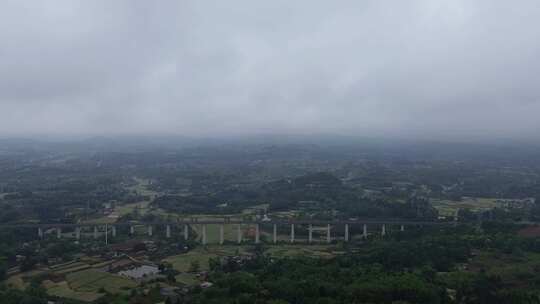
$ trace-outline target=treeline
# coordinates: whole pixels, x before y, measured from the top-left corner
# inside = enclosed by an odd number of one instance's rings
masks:
[[[268,183],[256,188],[244,189],[229,189],[203,195],[165,195],[157,198],[153,203],[157,207],[173,212],[197,214],[201,213],[224,214],[237,213],[248,207],[268,202],[271,211],[289,210],[298,208],[300,202],[313,202],[322,211],[336,210],[348,217],[394,217],[432,219],[437,218],[437,211],[432,207],[427,199],[420,197],[411,197],[404,203],[397,203],[390,200],[365,197],[363,191],[343,184],[340,179],[327,172],[320,172],[301,176],[291,179],[283,179]]]
[[[42,181],[32,184],[30,180],[20,179],[17,186],[12,189],[8,186],[8,190],[18,190],[0,196],[0,221],[5,223],[31,219],[36,219],[46,222],[68,219],[77,212],[87,215],[101,208],[104,203],[115,201],[126,203],[140,201],[142,197],[128,191],[125,185],[130,182],[130,178],[115,175],[105,176],[97,176],[89,175],[84,177],[65,176],[52,178],[46,175],[41,177]]]
[[[467,262],[472,256],[472,249],[487,249],[508,250],[501,233],[508,237],[517,226],[509,230],[495,223],[485,224],[480,234],[474,227],[449,228],[439,231],[434,230],[427,233],[416,231],[399,234],[390,239],[380,241],[369,244],[358,252],[337,257],[333,259],[293,258],[278,259],[260,254],[254,259],[237,268],[214,262],[210,263],[214,269],[210,275],[210,281],[216,284],[207,289],[195,289],[179,303],[258,303],[262,304],[353,303],[393,304],[397,303],[472,304],[505,303],[540,303],[539,288],[527,281],[509,283],[504,281],[499,277],[481,272],[468,272],[460,271],[457,266]],[[533,241],[514,237],[506,238],[516,246],[525,250],[537,250],[538,239]],[[523,284],[528,284],[529,288],[515,288]]]

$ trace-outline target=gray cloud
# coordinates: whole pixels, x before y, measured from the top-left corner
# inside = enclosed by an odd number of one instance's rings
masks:
[[[540,8],[535,1],[452,0],[398,1],[121,1],[33,1],[5,0],[0,7],[0,135],[51,134],[144,134],[160,133],[203,135],[270,133],[330,133],[360,135],[447,138],[536,138],[540,123]]]

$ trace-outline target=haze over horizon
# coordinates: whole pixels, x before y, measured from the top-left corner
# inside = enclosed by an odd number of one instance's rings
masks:
[[[470,0],[440,1],[304,1],[238,2],[174,1],[151,2],[135,1],[66,1],[44,2],[6,0],[0,7],[0,137],[51,136],[165,134],[209,137],[266,134],[337,134],[352,136],[448,140],[503,139],[538,140],[540,104],[540,8],[535,0],[521,2]]]

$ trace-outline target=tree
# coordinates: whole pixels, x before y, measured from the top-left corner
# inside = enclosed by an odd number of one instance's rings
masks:
[[[7,268],[5,264],[5,263],[0,262],[0,281],[2,281],[6,278],[6,274]]]
[[[199,272],[200,268],[200,262],[196,260],[195,260],[190,263],[189,273],[190,272]]]
[[[216,258],[209,258],[208,263],[209,261],[209,266],[210,270],[215,271],[217,271],[221,266],[221,261],[219,257],[214,257]]]
[[[28,271],[33,269],[37,263],[38,262],[34,259],[29,257],[26,257],[22,262],[20,266],[20,270],[23,272]]]

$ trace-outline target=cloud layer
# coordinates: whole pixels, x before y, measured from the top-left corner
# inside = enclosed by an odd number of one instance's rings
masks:
[[[0,6],[0,135],[49,134],[169,134],[202,135],[275,133],[329,133],[369,136],[396,136],[418,138],[536,138],[540,123],[540,8],[537,1],[450,0],[400,1],[128,1],[34,1],[6,0]]]

